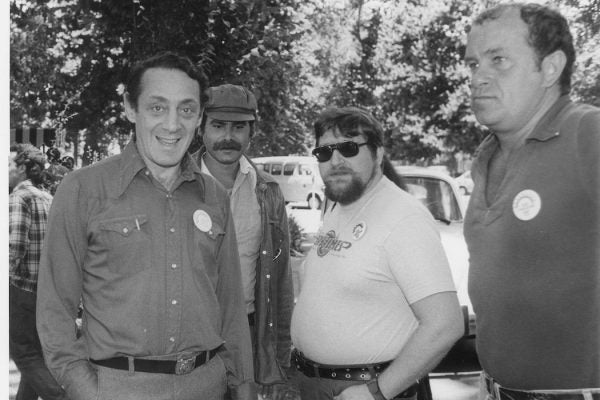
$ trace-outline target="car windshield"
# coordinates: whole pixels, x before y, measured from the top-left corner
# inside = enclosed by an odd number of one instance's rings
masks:
[[[462,221],[463,217],[457,200],[453,193],[452,188],[449,183],[437,178],[431,177],[426,177],[408,176],[404,175],[403,177],[406,183],[408,191],[425,205],[431,213],[435,219],[445,221],[455,222]]]

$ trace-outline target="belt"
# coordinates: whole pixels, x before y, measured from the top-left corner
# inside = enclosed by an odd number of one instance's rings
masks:
[[[294,349],[292,354],[292,358],[298,370],[308,377],[313,377],[340,380],[353,380],[368,381],[375,378],[386,369],[392,361],[374,364],[339,366],[327,365],[317,363],[303,356],[298,350]]]
[[[600,400],[600,389],[591,389],[596,392],[593,394],[589,388],[585,394],[586,389],[575,389],[561,393],[553,393],[550,391],[524,391],[505,388],[501,386],[486,374],[482,372],[487,392],[493,396],[497,400]]]
[[[201,351],[198,355],[186,357],[181,357],[176,360],[156,360],[133,358],[133,371],[140,372],[168,374],[183,375],[189,373],[198,367],[206,363],[216,355],[220,348],[221,347],[208,351]],[[114,369],[129,370],[129,357],[116,357],[108,359],[96,360],[90,359],[91,362],[98,365]]]
[[[303,356],[298,350],[294,349],[292,353],[292,359],[298,370],[308,377],[313,377],[338,380],[351,381],[368,381],[377,377],[391,364],[391,361],[382,363],[359,365],[337,366],[320,364],[310,360]],[[393,398],[402,398],[411,397],[417,394],[418,384],[416,383]]]

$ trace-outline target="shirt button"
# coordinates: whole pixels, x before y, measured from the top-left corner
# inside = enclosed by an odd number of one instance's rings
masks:
[[[172,264],[171,267],[172,269],[176,269],[177,268],[177,264]]]
[[[263,255],[266,255],[267,253],[266,249],[265,251],[264,249],[262,252]]]
[[[171,342],[175,342],[175,338],[174,337],[170,337],[169,340]]]
[[[145,175],[149,175],[150,173],[147,169],[145,172]]]
[[[270,279],[270,274],[267,274],[266,277],[268,279]]]
[[[177,300],[172,300],[171,304],[172,303],[174,305],[178,304],[177,303]]]
[[[270,326],[268,327],[272,327],[273,325],[273,324],[271,321],[268,325]]]
[[[128,233],[128,228],[123,228],[123,233]]]
[[[171,194],[167,194],[166,197],[170,199],[172,196]]]
[[[171,233],[174,233],[175,232],[175,228],[173,227],[171,227],[170,230]]]

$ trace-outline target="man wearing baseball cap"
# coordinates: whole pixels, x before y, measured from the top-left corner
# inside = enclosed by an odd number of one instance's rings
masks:
[[[289,259],[289,237],[287,217],[283,195],[278,185],[274,180],[257,169],[246,155],[255,127],[257,116],[257,101],[252,92],[242,86],[225,84],[207,89],[208,101],[204,109],[200,128],[203,146],[194,156],[202,172],[213,176],[225,187],[229,194],[239,251],[243,288],[252,341],[256,382],[261,385],[263,394],[276,395],[273,390],[286,380],[285,369],[289,367],[291,349],[290,324],[293,301],[293,292]]]

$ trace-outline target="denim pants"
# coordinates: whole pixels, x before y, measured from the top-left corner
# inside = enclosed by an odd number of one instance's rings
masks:
[[[9,284],[9,349],[10,355],[20,372],[21,376],[16,400],[37,400],[38,396],[45,400],[66,399],[64,392],[50,373],[44,361],[41,346],[36,327],[36,294],[18,288]]]
[[[348,387],[368,383],[365,381],[350,381],[321,378],[308,377],[301,373],[299,373],[299,379],[300,395],[303,400],[332,400],[334,396],[339,395],[342,391]],[[407,397],[394,397],[394,399],[413,400],[417,400],[417,393],[413,396]]]
[[[566,400],[595,400],[600,399],[600,388],[579,389],[557,390],[543,390],[527,391],[513,390],[519,393],[515,395],[507,394],[501,394],[503,387],[494,382],[490,385],[492,390],[488,391],[488,384],[486,384],[486,379],[491,382],[491,378],[483,370],[480,376],[479,394],[478,400],[519,400],[523,399],[532,400],[551,400],[555,399]]]

